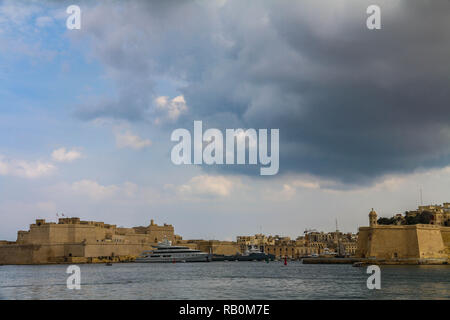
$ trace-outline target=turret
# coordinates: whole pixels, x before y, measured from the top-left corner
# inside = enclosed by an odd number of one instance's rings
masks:
[[[370,227],[376,226],[377,224],[377,214],[374,210],[373,207],[369,214],[369,223]]]

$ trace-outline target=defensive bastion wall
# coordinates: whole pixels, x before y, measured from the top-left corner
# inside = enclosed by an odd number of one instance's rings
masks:
[[[448,258],[450,239],[450,227],[444,227],[438,226],[417,224],[419,225],[376,225],[368,227],[360,227],[359,231],[357,257],[366,258],[372,257],[378,259],[394,260],[397,259],[443,259]]]
[[[74,260],[87,261],[91,258],[105,257],[136,256],[145,250],[150,250],[152,245],[166,238],[171,241],[181,237],[174,236],[174,226],[165,224],[161,226],[155,225],[153,219],[148,227],[121,228],[101,222],[89,221],[82,221],[78,218],[60,218],[58,223],[48,222],[39,218],[35,223],[30,225],[29,231],[18,231],[17,242],[0,241],[0,264],[39,264],[63,262],[69,262]]]

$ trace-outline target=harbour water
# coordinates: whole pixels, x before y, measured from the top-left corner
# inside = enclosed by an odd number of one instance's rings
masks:
[[[368,290],[366,283],[368,276],[365,267],[356,268],[349,265],[308,265],[297,262],[289,262],[286,266],[281,262],[215,262],[211,263],[145,264],[132,263],[107,265],[99,264],[91,264],[81,265],[81,290],[67,290],[66,281],[69,275],[66,271],[68,265],[0,266],[0,299],[450,299],[450,266],[381,266],[381,290]]]

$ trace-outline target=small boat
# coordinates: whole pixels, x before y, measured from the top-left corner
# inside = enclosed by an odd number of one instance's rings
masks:
[[[105,264],[107,265],[105,266],[112,266],[113,264],[109,262]]]

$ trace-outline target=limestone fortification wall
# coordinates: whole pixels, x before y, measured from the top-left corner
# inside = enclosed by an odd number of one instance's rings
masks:
[[[444,244],[446,252],[446,253],[450,258],[450,227],[446,227],[441,228],[441,234]]]
[[[376,230],[372,230],[372,237],[370,243],[370,256],[386,259],[399,258],[417,258],[419,252],[416,228],[414,226],[405,228],[398,226],[387,226],[389,227],[379,226]]]
[[[237,243],[230,241],[205,241],[200,243],[199,242],[198,249],[205,252],[222,255],[233,255],[240,252],[240,248],[237,244]]]
[[[137,256],[145,250],[150,250],[153,248],[148,244],[112,244],[104,243],[102,244],[94,244],[86,245],[84,249],[84,256],[87,257],[115,256]]]
[[[449,246],[450,228],[431,225],[422,225],[417,225],[400,226],[394,225],[377,225],[369,227],[361,227],[359,230],[357,256],[364,258],[373,257],[379,259],[393,260],[398,259],[440,259],[448,257],[447,253]]]
[[[33,255],[34,250],[32,245],[19,245],[13,244],[11,245],[4,245],[0,247],[0,264],[34,264]]]
[[[38,264],[73,261],[77,260],[81,261],[85,258],[129,256],[136,256],[145,250],[150,250],[152,245],[166,238],[172,242],[175,238],[173,226],[169,225],[158,226],[151,221],[150,225],[146,227],[124,228],[116,228],[116,226],[94,221],[82,221],[78,218],[61,218],[58,223],[49,223],[42,219],[38,219],[35,223],[30,225],[29,231],[18,231],[17,242],[0,241],[0,264]]]
[[[63,257],[64,255],[65,249],[64,245],[38,244],[34,245],[30,244],[25,245],[15,244],[0,247],[0,264],[41,264],[50,263],[53,257]]]
[[[447,258],[446,249],[442,236],[442,231],[445,227],[434,226],[434,224],[430,229],[427,225],[425,229],[423,225],[419,225],[417,229],[417,233],[420,258]]]

